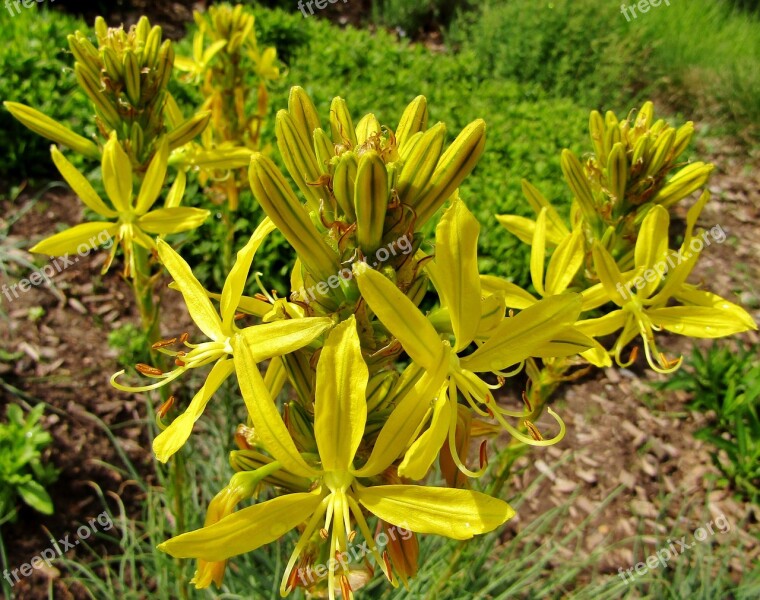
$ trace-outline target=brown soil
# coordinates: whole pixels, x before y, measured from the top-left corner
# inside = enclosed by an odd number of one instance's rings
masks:
[[[128,519],[140,518],[142,492],[135,482],[118,472],[126,467],[103,428],[108,428],[145,483],[155,482],[149,436],[144,428],[145,406],[141,398],[121,393],[110,387],[109,376],[120,369],[115,352],[107,346],[108,334],[126,323],[138,323],[129,284],[120,277],[118,263],[104,276],[99,276],[106,252],[100,252],[84,257],[54,277],[55,288],[42,286],[31,289],[10,301],[2,295],[2,334],[0,350],[13,356],[13,362],[0,365],[0,412],[4,419],[6,404],[19,401],[30,406],[44,400],[49,406],[42,421],[55,440],[46,457],[61,471],[57,483],[50,488],[56,511],[49,518],[23,507],[15,524],[4,526],[2,533],[10,568],[17,568],[51,545],[50,537],[60,538],[69,533],[74,540],[76,529],[104,510],[99,494],[109,499],[109,507],[118,515],[115,495],[125,504]],[[48,193],[15,225],[2,245],[30,261],[37,259],[24,250],[62,224],[74,224],[81,220],[81,203],[69,193]],[[19,598],[46,598],[46,577],[59,578],[56,572],[35,571],[35,575],[13,587]],[[24,194],[14,203],[2,202],[2,212],[9,220],[29,199]],[[0,285],[11,285],[29,273],[10,262],[12,280],[0,276]],[[93,547],[101,553],[116,550],[95,542]],[[170,319],[180,326],[188,319],[181,313]],[[55,597],[69,597],[59,581]],[[42,309],[42,316],[34,321],[29,315]]]
[[[617,577],[618,568],[628,569],[667,545],[664,541],[674,529],[689,533],[724,514],[731,525],[730,534],[709,536],[705,543],[727,545],[732,548],[731,571],[737,579],[760,559],[760,507],[735,499],[730,490],[716,490],[715,480],[718,473],[711,460],[712,447],[693,438],[693,434],[708,423],[708,415],[687,410],[688,393],[654,391],[651,385],[666,378],[649,370],[642,355],[631,369],[608,369],[583,382],[559,390],[556,408],[567,424],[568,433],[562,442],[545,450],[535,449],[516,463],[518,474],[507,494],[518,497],[531,488],[509,530],[514,534],[550,508],[571,505],[561,532],[582,531],[580,548],[574,539],[558,554],[557,561],[583,562],[590,559],[599,571]],[[703,212],[697,226],[707,229],[721,224],[729,239],[706,248],[691,280],[749,309],[756,322],[760,321],[760,232],[754,224],[760,219],[760,180],[756,170],[749,170],[746,151],[721,141],[718,152],[712,143],[699,150],[703,157],[709,149],[718,168],[709,185],[713,198]],[[662,339],[661,346],[668,356],[689,355],[693,346],[710,347],[712,340],[694,340],[672,335]],[[760,341],[757,331],[738,336],[751,344]],[[645,535],[646,545],[634,549],[633,535]],[[687,205],[678,209],[677,214],[685,220]],[[541,421],[551,430],[552,420],[544,416]]]

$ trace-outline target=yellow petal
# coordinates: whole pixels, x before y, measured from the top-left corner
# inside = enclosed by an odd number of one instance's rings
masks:
[[[354,267],[360,291],[369,306],[384,326],[397,338],[411,358],[426,370],[435,370],[441,360],[443,349],[442,343],[434,327],[405,294],[400,291],[390,280],[380,273],[372,270],[364,264],[360,263]]]
[[[118,214],[106,205],[99,196],[84,175],[83,175],[75,168],[55,146],[51,146],[51,152],[52,158],[58,170],[72,189],[89,208],[102,216],[110,219],[115,218]]]
[[[245,508],[226,517],[212,525],[174,537],[159,545],[158,549],[178,558],[195,558],[211,562],[218,562],[243,553],[249,552],[274,541],[309,518],[321,501],[320,493],[313,492],[289,494]]]
[[[232,359],[225,359],[217,362],[212,369],[202,387],[195,395],[185,412],[177,418],[153,440],[153,451],[160,462],[164,463],[185,444],[191,433],[195,423],[201,416],[209,400],[223,382],[234,371],[234,365]]]
[[[267,216],[256,229],[247,243],[242,249],[238,251],[236,260],[225,281],[221,297],[220,310],[223,320],[223,326],[225,330],[229,330],[234,320],[235,313],[240,302],[255,254],[260,246],[266,238],[275,228],[274,224]]]
[[[622,310],[615,310],[601,317],[592,319],[588,319],[576,322],[576,328],[587,335],[594,337],[601,337],[612,333],[622,328],[630,316],[629,312]]]
[[[304,347],[313,341],[334,325],[333,320],[327,317],[306,317],[302,318],[281,320],[251,326],[239,332],[239,337],[249,349],[254,359],[258,363],[273,357],[288,354]],[[237,348],[236,341],[232,346]]]
[[[593,348],[595,344],[593,338],[586,335],[574,327],[567,327],[552,336],[551,340],[540,345],[533,350],[532,355],[541,358],[551,358],[571,356],[575,354],[579,354]]]
[[[457,489],[404,485],[389,485],[361,488],[356,494],[360,503],[371,512],[383,520],[400,527],[419,533],[427,533],[440,535],[459,540],[469,539],[476,535],[492,531],[514,516],[515,512],[507,503],[478,492]]]
[[[652,323],[674,333],[697,338],[715,338],[727,336],[743,332],[757,327],[748,327],[744,321],[730,312],[724,312],[718,311],[714,308],[687,306],[678,306],[646,310],[646,314],[651,319]]]
[[[570,284],[583,263],[584,257],[584,244],[582,231],[579,227],[566,237],[555,250],[549,262],[546,274],[546,295],[554,295],[564,292]]]
[[[32,131],[54,142],[62,144],[91,159],[100,159],[100,152],[95,143],[75,133],[66,127],[35,109],[19,103],[5,101],[4,105],[15,118]]]
[[[513,317],[505,318],[489,339],[476,351],[460,361],[462,368],[476,372],[486,372],[504,369],[525,359],[539,346],[551,340],[553,336],[575,321],[580,313],[581,301],[579,294],[563,294],[546,298],[525,309]]]
[[[488,294],[503,293],[505,298],[505,307],[521,310],[534,304],[539,300],[531,294],[513,283],[499,277],[490,275],[481,275],[481,284],[483,292]]]
[[[234,357],[236,373],[243,397],[258,438],[266,450],[290,472],[303,477],[315,477],[318,473],[304,461],[294,443],[283,421],[260,373],[253,353],[245,342],[236,343]]]
[[[606,248],[595,241],[592,250],[595,270],[606,293],[609,299],[619,306],[623,306],[630,299],[630,295],[624,297],[623,293],[628,294],[631,289],[625,287],[625,282],[619,269],[614,259]],[[629,292],[625,292],[627,288]]]
[[[467,347],[475,337],[481,318],[481,299],[480,280],[477,261],[477,246],[480,227],[478,223],[462,201],[458,200],[445,212],[436,229],[436,252],[435,263],[438,268],[437,280],[443,303],[449,308],[451,321],[456,341],[454,351],[458,352]]]
[[[133,173],[130,160],[119,143],[114,131],[103,149],[102,170],[103,183],[107,194],[117,211],[125,213],[130,211],[133,185],[132,177]]]
[[[447,437],[452,416],[447,391],[447,386],[443,386],[433,406],[432,418],[429,426],[410,447],[398,468],[398,475],[419,481],[425,477],[436,458]]]
[[[210,214],[209,210],[187,207],[174,207],[172,208],[162,208],[149,212],[138,219],[137,223],[140,229],[152,234],[161,234],[165,235],[183,232],[194,229],[203,224]]]
[[[322,349],[317,368],[315,400],[314,432],[324,470],[348,471],[363,436],[367,415],[366,390],[368,379],[368,369],[362,355],[355,318],[353,315],[332,330]]]
[[[420,426],[428,409],[430,401],[439,391],[449,370],[448,351],[435,369],[429,372],[424,372],[421,377],[416,377],[420,369],[415,363],[407,367],[398,384],[398,396],[393,399],[396,406],[380,432],[367,462],[363,467],[353,472],[358,477],[371,477],[385,470],[402,454]]]
[[[551,235],[563,238],[569,234],[568,229],[555,209],[544,197],[538,189],[525,179],[521,181],[523,193],[537,216],[545,207],[547,214],[547,232],[554,230]]]
[[[164,205],[165,208],[171,208],[180,206],[186,188],[187,178],[185,171],[180,170],[177,174],[175,179],[167,195]]]
[[[668,234],[670,218],[667,210],[661,206],[655,205],[648,212],[641,225],[635,247],[635,266],[640,269],[645,270],[651,269],[656,275],[650,282],[648,279],[637,295],[643,298],[648,298],[658,286],[661,280],[661,270],[652,268],[665,259],[668,249]]]
[[[79,253],[83,255],[108,241],[115,234],[119,227],[118,225],[110,222],[91,222],[78,225],[54,235],[41,241],[31,248],[29,252],[45,254],[49,256],[61,256]]]
[[[545,296],[543,281],[544,275],[544,266],[546,250],[546,209],[542,208],[537,218],[532,240],[531,244],[530,267],[531,278],[533,285],[540,296]]]
[[[167,137],[164,135],[159,143],[155,153],[151,161],[145,174],[135,206],[135,212],[139,215],[146,213],[155,202],[161,192],[166,178],[169,149]]]
[[[182,294],[190,315],[193,320],[203,333],[212,340],[217,341],[224,337],[222,331],[222,322],[210,301],[204,289],[193,274],[188,264],[163,240],[159,240],[156,245],[160,259],[175,281],[179,290]]]
[[[740,306],[727,300],[716,294],[701,290],[691,289],[686,286],[680,289],[674,296],[679,301],[693,305],[713,308],[717,311],[733,315],[738,321],[742,323],[749,329],[757,329],[755,322],[750,314]]]

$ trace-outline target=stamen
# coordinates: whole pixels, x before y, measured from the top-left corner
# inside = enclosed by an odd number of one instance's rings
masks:
[[[259,287],[266,301],[272,304],[275,304],[275,300],[269,295],[263,285],[261,279],[262,273],[256,272],[254,276]]]
[[[485,440],[481,443],[479,455],[480,461],[480,468],[482,469],[488,466],[487,447],[487,440]]]
[[[160,377],[164,375],[163,371],[155,367],[141,363],[138,363],[135,368],[140,373],[147,376]]]
[[[540,432],[534,424],[526,419],[524,423],[526,427],[535,441],[543,441],[544,439]]]
[[[179,337],[179,342],[183,344],[185,344],[189,338],[189,334],[185,332]]]
[[[533,409],[525,390],[523,390],[522,393],[522,398],[529,412],[533,412]]]
[[[387,551],[384,551],[382,555],[383,560],[386,568],[385,573],[386,576],[391,583],[393,582],[392,565]]]
[[[297,578],[301,569],[300,565],[292,570],[288,578],[286,585],[286,592],[289,593],[294,590],[297,586]]]
[[[340,578],[340,584],[343,598],[347,600],[352,597],[352,589],[347,577],[344,573]]]
[[[172,408],[175,402],[175,396],[172,395],[160,406],[157,412],[158,419],[164,419],[171,408]]]
[[[152,349],[156,350],[175,344],[177,341],[177,337],[166,340],[158,341],[151,346]]]

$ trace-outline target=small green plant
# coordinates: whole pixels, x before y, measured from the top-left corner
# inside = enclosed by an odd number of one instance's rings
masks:
[[[147,349],[150,344],[148,337],[140,328],[131,323],[126,324],[110,332],[108,336],[108,347],[118,351],[117,363],[125,367],[138,363],[148,362],[150,359],[150,353]]]
[[[32,409],[25,418],[21,407],[16,404],[10,404],[7,409],[7,423],[0,423],[0,525],[6,522],[15,520],[17,512],[16,503],[18,496],[27,505],[44,514],[52,514],[54,510],[52,500],[45,488],[56,480],[58,473],[54,466],[43,464],[42,457],[44,451],[52,441],[52,437],[42,427],[39,422],[45,405],[39,404]]]
[[[715,446],[717,450],[712,453],[713,461],[724,477],[718,482],[725,486],[731,485],[742,495],[755,502],[760,501],[760,421],[758,410],[760,403],[760,363],[757,345],[748,346],[740,345],[735,352],[730,347],[714,345],[705,351],[695,348],[691,357],[691,371],[680,371],[673,379],[661,385],[660,389],[675,389],[687,391],[694,395],[688,406],[694,410],[711,411],[715,414],[713,422],[696,433],[696,437]]]

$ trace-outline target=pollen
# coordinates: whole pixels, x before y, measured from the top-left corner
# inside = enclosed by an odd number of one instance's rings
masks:
[[[353,597],[352,593],[352,589],[349,582],[347,577],[344,573],[340,578],[340,584],[343,598],[348,599]]]
[[[156,350],[170,346],[177,342],[177,337],[166,340],[162,340],[155,343],[150,347],[155,350]]]
[[[543,437],[537,427],[531,422],[527,420],[524,420],[524,423],[534,440],[539,441],[543,441]]]
[[[175,402],[175,396],[172,395],[160,406],[157,412],[157,416],[161,419],[165,418],[167,414],[171,409]]]
[[[533,412],[533,409],[528,397],[525,391],[523,389],[522,396],[523,401],[527,408],[529,412]]]
[[[155,367],[142,363],[138,363],[135,368],[140,373],[147,376],[152,376],[159,377],[164,375],[163,371]]]
[[[480,446],[479,454],[480,462],[480,467],[481,469],[488,465],[487,446],[487,440],[483,440]]]

